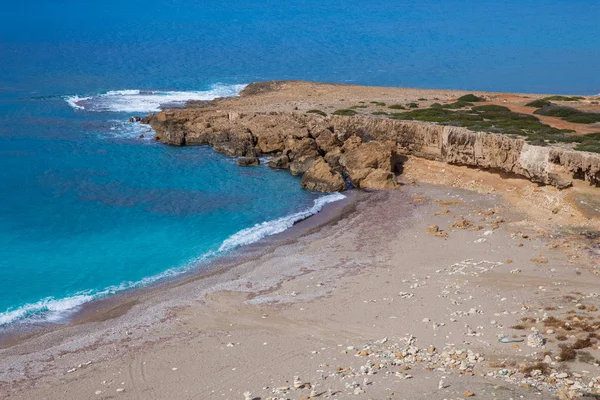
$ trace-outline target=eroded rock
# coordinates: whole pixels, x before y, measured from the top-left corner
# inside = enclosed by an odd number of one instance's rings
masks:
[[[325,192],[334,192],[346,190],[346,185],[342,176],[339,172],[333,170],[325,160],[321,156],[314,161],[314,162],[310,168],[304,174],[301,181],[302,187],[309,190]]]

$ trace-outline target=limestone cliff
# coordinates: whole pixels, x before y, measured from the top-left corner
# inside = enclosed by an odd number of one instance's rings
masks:
[[[236,112],[209,108],[167,110],[144,118],[143,122],[150,124],[156,133],[155,139],[171,145],[208,145],[223,153],[233,156],[256,157],[262,155],[273,155],[272,166],[290,169],[292,173],[301,175],[311,171],[302,184],[307,188],[324,191],[342,190],[346,186],[340,179],[342,175],[357,187],[379,189],[397,187],[395,176],[400,156],[409,155],[517,175],[539,183],[553,185],[561,188],[569,186],[571,179],[583,179],[595,185],[600,185],[600,155],[572,150],[565,147],[551,146],[544,147],[529,145],[523,139],[496,134],[471,131],[462,127],[442,126],[424,122],[395,120],[368,116],[326,116],[297,112]]]

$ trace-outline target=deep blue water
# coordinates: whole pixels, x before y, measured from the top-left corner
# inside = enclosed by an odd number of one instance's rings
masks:
[[[600,3],[589,1],[376,1],[193,1],[107,1],[98,2],[60,1],[8,2],[0,12],[0,310],[0,324],[25,317],[58,319],[66,309],[93,298],[181,271],[202,257],[254,239],[291,224],[289,215],[312,208],[319,195],[301,190],[296,178],[264,168],[238,168],[233,160],[205,148],[171,148],[136,137],[148,128],[124,123],[129,116],[155,110],[160,102],[236,94],[240,84],[266,79],[301,79],[374,85],[589,94],[600,93]],[[280,218],[280,222],[243,231],[260,223]],[[139,90],[159,92],[151,95],[139,94]]]

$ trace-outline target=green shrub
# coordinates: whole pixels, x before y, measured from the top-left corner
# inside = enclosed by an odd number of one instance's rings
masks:
[[[468,94],[458,98],[458,101],[469,102],[481,102],[486,100],[473,94]]]
[[[590,124],[598,122],[600,122],[600,113],[590,113],[582,112],[577,114],[573,114],[564,118],[563,119],[569,122],[586,124]]]
[[[369,106],[364,105],[356,105],[348,108],[353,109],[369,108],[367,107]]]
[[[327,114],[323,111],[316,109],[310,109],[312,110],[308,110],[307,113],[312,113],[317,114],[323,116],[327,116]]]
[[[551,96],[543,98],[542,100],[553,101],[578,101],[584,99],[584,97],[578,96],[571,96],[573,97],[556,95],[555,96]]]
[[[592,134],[587,134],[575,137],[581,142],[575,147],[575,150],[585,151],[592,152],[600,153],[600,133],[590,133]]]
[[[408,102],[406,106],[409,108],[417,108],[419,107],[417,103],[413,102],[409,103]]]
[[[388,115],[388,113],[383,111],[376,111],[371,114],[373,115]]]
[[[600,153],[600,142],[596,142],[598,143],[582,143],[577,145],[574,149],[580,151],[592,152],[596,153]]]
[[[332,114],[335,115],[348,116],[352,116],[357,114],[357,112],[351,109],[339,109],[341,110],[337,110]]]
[[[382,107],[387,105],[385,104],[387,103],[381,102],[379,102],[373,101],[369,103]]]
[[[508,107],[496,105],[485,105],[483,106],[477,106],[472,108],[472,111],[479,112],[511,112],[511,111]]]
[[[554,128],[542,123],[534,116],[512,112],[504,107],[500,106],[487,107],[486,105],[481,107],[476,107],[472,110],[459,110],[455,111],[445,108],[430,108],[415,110],[403,113],[395,113],[389,117],[393,119],[410,120],[416,120],[432,122],[444,125],[462,126],[474,131],[492,132],[506,134],[511,134],[525,136],[538,135],[532,138],[545,143],[545,140],[558,138],[562,140],[567,132],[559,129]]]
[[[533,114],[548,116],[558,117],[562,118],[576,114],[580,113],[580,111],[569,107],[564,107],[553,105],[547,106],[533,112],[535,113]]]
[[[442,105],[441,108],[450,109],[457,109],[469,107],[473,106],[473,103],[462,101],[458,101],[456,102]]]
[[[600,122],[600,113],[593,113],[583,112],[573,108],[567,107],[556,106],[552,105],[534,111],[534,114],[557,117],[559,117],[566,121],[575,123],[590,124]]]
[[[438,103],[434,103],[430,105],[430,108],[442,108],[442,104]]]
[[[427,101],[427,99],[425,98],[419,98],[418,101]]]
[[[552,105],[553,104],[549,101],[544,99],[539,99],[535,100],[526,104],[526,106],[531,107],[540,108]]]
[[[407,108],[399,104],[393,104],[395,105],[391,105],[387,108],[394,109],[400,109],[404,110]]]

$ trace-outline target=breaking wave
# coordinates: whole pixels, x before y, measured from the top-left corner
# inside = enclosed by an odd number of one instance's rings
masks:
[[[240,231],[232,235],[223,242],[217,251],[208,252],[184,266],[169,269],[159,274],[133,282],[126,282],[97,291],[90,290],[79,292],[71,296],[60,299],[49,297],[34,303],[29,303],[14,309],[10,309],[0,314],[0,327],[19,321],[32,322],[60,322],[78,310],[83,304],[96,300],[130,289],[146,286],[163,279],[179,275],[190,270],[203,261],[236,248],[254,243],[266,237],[280,233],[291,227],[296,223],[320,212],[326,204],[344,199],[346,196],[340,193],[334,193],[316,199],[311,208],[277,219],[257,224],[252,227]]]
[[[216,84],[204,91],[155,91],[133,90],[122,90],[110,91],[102,94],[90,96],[82,96],[76,95],[64,97],[64,100],[72,107],[77,110],[83,110],[93,112],[123,112],[127,113],[138,112],[155,112],[160,111],[161,107],[182,107],[187,101],[194,100],[211,100],[216,98],[237,96],[246,85],[244,84],[227,85],[221,84]]]

